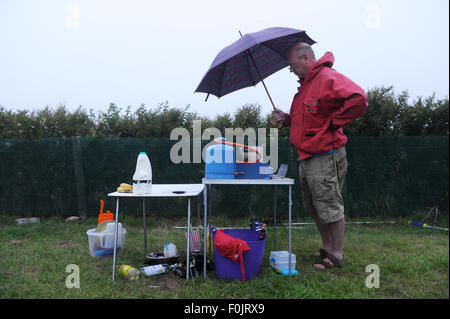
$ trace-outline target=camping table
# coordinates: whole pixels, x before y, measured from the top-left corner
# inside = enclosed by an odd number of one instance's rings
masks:
[[[291,230],[292,208],[292,186],[294,183],[294,179],[286,178],[262,179],[211,179],[203,178],[201,182],[207,186],[204,191],[204,227],[205,231],[204,236],[204,277],[206,280],[206,262],[207,240],[207,233],[208,205],[208,192],[211,193],[212,185],[273,185],[274,187],[274,250],[276,250],[276,225],[277,203],[277,185],[285,185],[289,186],[289,204],[288,202],[289,210],[289,277],[291,278],[291,239]]]
[[[116,197],[115,231],[114,238],[113,264],[112,281],[115,282],[116,254],[118,231],[119,201],[120,198],[143,198],[143,207],[144,229],[144,251],[146,252],[147,245],[146,232],[146,221],[145,202],[145,198],[150,197],[188,197],[188,205],[187,212],[188,220],[187,227],[188,231],[187,242],[187,260],[189,260],[190,244],[190,236],[191,198],[198,196],[202,193],[205,188],[203,184],[153,184],[152,187],[151,193],[142,195],[139,195],[131,193],[124,193],[114,192],[107,195],[111,197]],[[186,279],[189,279],[189,270],[186,273]]]

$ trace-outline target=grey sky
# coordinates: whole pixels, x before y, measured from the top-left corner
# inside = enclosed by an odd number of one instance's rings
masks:
[[[260,103],[264,114],[270,113],[272,108],[262,84],[232,93],[219,99],[212,95],[205,103],[206,94],[193,92],[220,50],[239,38],[239,31],[245,33],[258,31],[268,27],[287,27],[305,30],[318,43],[313,46],[318,57],[330,50],[335,56],[335,69],[348,76],[367,90],[379,86],[393,85],[397,93],[407,89],[413,99],[419,96],[430,96],[434,91],[439,99],[449,95],[449,2],[445,0],[383,0],[303,1],[267,0],[249,1],[235,0],[221,1],[207,0],[203,1],[73,0],[0,0],[0,105],[11,110],[36,109],[64,104],[72,111],[80,105],[87,109],[106,110],[111,101],[125,109],[129,104],[135,109],[143,103],[148,107],[154,107],[161,102],[168,101],[171,106],[184,107],[189,104],[192,111],[210,117],[227,112],[233,114],[238,107],[248,103]],[[297,86],[296,78],[286,68],[267,78],[265,82],[276,105],[288,112]]]

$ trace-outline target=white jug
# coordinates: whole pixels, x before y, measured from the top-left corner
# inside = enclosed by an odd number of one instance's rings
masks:
[[[151,193],[152,179],[152,170],[150,161],[148,157],[145,152],[141,152],[138,157],[137,162],[136,168],[135,172],[133,176],[133,193],[140,195],[147,194]]]

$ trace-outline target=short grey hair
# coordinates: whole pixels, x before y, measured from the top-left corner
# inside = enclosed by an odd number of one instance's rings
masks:
[[[299,58],[304,54],[306,54],[314,59],[316,59],[315,54],[312,48],[309,44],[301,42],[300,42],[293,47],[292,50],[295,50],[296,53],[298,58]]]

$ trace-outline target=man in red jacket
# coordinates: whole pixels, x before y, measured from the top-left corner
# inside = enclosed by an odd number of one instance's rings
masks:
[[[273,112],[273,117],[278,122],[282,121],[285,126],[290,126],[290,143],[297,149],[300,163],[299,168],[300,181],[305,209],[313,215],[322,239],[322,246],[314,255],[321,258],[321,262],[314,265],[315,268],[325,268],[340,267],[344,264],[343,249],[345,220],[343,199],[341,194],[347,169],[347,163],[345,146],[348,138],[343,134],[343,127],[364,114],[367,108],[367,97],[363,89],[348,78],[333,69],[334,57],[332,53],[328,52],[317,61],[311,46],[305,43],[299,43],[290,50],[288,57],[291,72],[298,76],[300,85],[297,93],[294,97],[289,115],[278,109]]]

